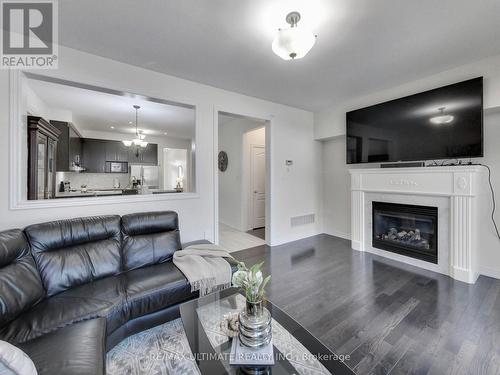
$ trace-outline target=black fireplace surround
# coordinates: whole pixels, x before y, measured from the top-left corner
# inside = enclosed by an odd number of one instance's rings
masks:
[[[372,246],[376,248],[389,251],[433,263],[437,265],[438,259],[438,243],[437,239],[438,229],[438,208],[424,206],[378,202],[372,202]]]

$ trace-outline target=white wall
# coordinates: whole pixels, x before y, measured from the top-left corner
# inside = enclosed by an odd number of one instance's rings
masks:
[[[248,182],[248,170],[247,153],[250,146],[246,144],[247,134],[249,130],[258,127],[262,127],[262,123],[249,118],[236,118],[233,120],[219,123],[218,144],[219,151],[226,151],[229,160],[227,170],[223,172],[219,171],[219,221],[224,224],[241,231],[248,231],[247,209],[248,199],[248,190],[247,186]],[[257,134],[264,138],[259,140],[260,144],[265,145],[265,129],[263,127]],[[252,132],[252,138],[255,142],[255,133]]]
[[[495,58],[485,60],[449,71],[445,72],[441,75],[437,75],[367,96],[360,99],[319,114],[315,114],[315,133],[317,138],[324,137],[322,149],[322,175],[323,185],[322,198],[323,204],[321,210],[323,232],[346,238],[350,237],[350,177],[348,173],[348,168],[364,168],[377,167],[379,164],[353,165],[345,165],[345,111],[362,107],[436,87],[469,78],[484,75],[484,96],[485,114],[484,119],[485,145],[485,157],[473,161],[489,164],[492,170],[492,179],[497,197],[500,197],[500,55]],[[500,241],[493,236],[493,227],[491,223],[485,223],[492,235],[484,242],[479,250],[479,266],[482,273],[500,278]],[[500,224],[500,213],[497,212],[496,218]]]
[[[413,94],[460,81],[480,76],[484,76],[484,108],[489,109],[500,107],[500,55],[494,57],[466,65],[415,81],[409,82],[399,86],[379,91],[375,93],[336,104],[326,110],[314,114],[315,130],[315,139],[327,139],[345,134],[345,115],[347,111],[353,110],[404,96]]]
[[[215,187],[216,170],[214,140],[215,113],[219,110],[257,118],[270,119],[271,151],[270,161],[273,178],[271,184],[271,240],[274,245],[317,234],[320,230],[316,224],[291,229],[289,217],[309,213],[317,213],[320,188],[319,177],[320,145],[313,140],[313,113],[188,81],[66,48],[60,46],[59,69],[37,72],[59,78],[189,104],[196,105],[197,135],[196,151],[197,195],[183,199],[161,198],[155,201],[106,204],[95,203],[68,207],[10,209],[9,183],[0,184],[0,229],[19,227],[43,221],[98,214],[122,214],[139,211],[172,209],[180,214],[181,235],[183,241],[205,238],[213,240],[215,235]],[[0,125],[4,134],[9,134],[10,99],[9,94],[9,72],[3,69],[0,73]],[[9,167],[9,136],[0,138],[0,173],[12,179],[14,168],[24,168],[24,164]],[[288,158],[296,161],[292,169],[287,172],[284,162]],[[14,127],[21,127],[25,118],[14,119]]]
[[[324,142],[322,149],[322,157],[323,173],[322,178],[323,184],[321,217],[322,217],[323,232],[343,238],[349,238],[350,234],[350,178],[348,172],[348,168],[345,162],[346,145],[345,144],[346,136],[340,136],[328,141]]]
[[[492,113],[486,114],[484,118],[484,125],[485,137],[484,141],[485,151],[485,157],[477,160],[480,162],[490,166],[492,175],[492,182],[497,200],[500,198],[500,111]],[[479,269],[482,274],[500,278],[500,239],[497,238],[492,223],[488,221],[480,225],[487,226],[489,235],[480,239],[481,247],[479,250]],[[497,210],[495,217],[496,221],[500,226],[500,212]],[[491,205],[487,207],[488,213],[491,209]]]

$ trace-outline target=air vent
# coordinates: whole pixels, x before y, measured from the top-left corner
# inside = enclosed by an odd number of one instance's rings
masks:
[[[307,214],[309,215],[305,215],[293,217],[291,219],[291,227],[303,226],[304,225],[311,224],[315,222],[315,214]]]

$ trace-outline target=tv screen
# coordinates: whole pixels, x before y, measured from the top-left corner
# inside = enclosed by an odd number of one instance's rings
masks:
[[[379,104],[346,113],[346,133],[347,163],[393,162],[402,161],[415,161],[483,157],[483,77],[469,80]]]

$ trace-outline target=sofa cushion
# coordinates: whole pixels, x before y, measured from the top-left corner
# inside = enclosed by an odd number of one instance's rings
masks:
[[[29,245],[22,231],[17,229],[0,232],[0,328],[12,320],[41,300],[45,295],[41,280],[33,259],[29,250]]]
[[[180,237],[178,226],[178,218],[177,213],[170,211],[162,212],[151,212],[131,214],[123,216],[121,220],[121,224],[123,239],[123,266],[124,270],[131,270],[146,266],[170,261],[175,251],[181,249]]]
[[[31,245],[31,249],[48,295],[52,296],[67,289],[107,276],[116,274],[121,271],[121,247],[120,216],[100,216],[57,221],[33,225],[26,228],[25,232]]]
[[[105,356],[106,320],[101,318],[86,321],[71,325],[20,345],[19,346],[33,361],[37,369],[39,375],[105,375]]]
[[[125,284],[126,288],[129,318],[133,319],[151,313],[198,296],[198,292],[192,293],[190,286],[187,280],[178,268],[171,262],[158,264],[127,272]]]
[[[0,330],[0,338],[15,344],[26,342],[71,324],[90,319],[100,317],[106,318],[108,322],[107,329],[109,334],[127,321],[125,282],[124,274],[109,277],[76,287],[44,300]]]

